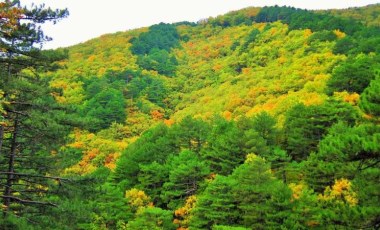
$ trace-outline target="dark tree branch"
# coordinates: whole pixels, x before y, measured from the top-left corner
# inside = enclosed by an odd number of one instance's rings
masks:
[[[28,114],[18,111],[17,111],[6,109],[7,112],[13,113],[25,116],[28,116]]]
[[[10,199],[16,202],[24,204],[30,204],[47,205],[57,207],[57,205],[53,203],[49,202],[45,202],[29,200],[24,200],[20,198],[12,196],[7,196],[1,195],[0,197],[7,199]]]
[[[0,172],[0,174],[4,174],[9,175],[9,174],[23,177],[31,177],[44,178],[49,179],[66,181],[70,181],[69,179],[60,177],[48,176],[37,175],[29,174],[20,173],[10,172]]]
[[[32,190],[34,189],[28,190],[19,190],[13,189],[12,193],[19,193],[23,194],[24,193],[48,193],[48,192],[47,190],[37,189]]]
[[[380,163],[380,160],[377,161],[371,164],[366,166],[367,167],[361,168],[360,166],[360,171],[362,171],[369,168],[373,167]]]

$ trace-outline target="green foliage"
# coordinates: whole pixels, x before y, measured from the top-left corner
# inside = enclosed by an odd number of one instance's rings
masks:
[[[158,164],[157,162],[153,162],[153,163],[146,165],[140,165],[140,170],[138,176],[138,183],[139,181],[138,187],[144,191],[146,191],[148,195],[152,198],[153,203],[158,206],[161,206],[163,203],[161,197],[162,187],[164,183],[168,181],[169,172],[169,168],[164,165]]]
[[[237,209],[233,194],[232,189],[237,186],[236,181],[231,178],[217,175],[214,180],[210,182],[205,190],[202,194],[198,199],[191,221],[191,227],[197,229],[208,229],[215,225],[234,225],[238,222],[239,218],[239,213]]]
[[[154,49],[170,51],[170,49],[179,45],[179,40],[178,42],[179,36],[176,27],[170,24],[160,23],[161,24],[154,25],[150,27],[148,32],[141,33],[138,37],[133,40],[132,43],[133,44],[131,48],[134,54],[141,55],[148,54]]]
[[[200,158],[194,153],[190,151],[186,150],[183,151],[177,156],[171,158],[168,163],[169,165],[169,181],[164,184],[162,188],[162,197],[163,201],[167,203],[169,208],[174,209],[179,208],[183,201],[182,199],[190,196],[196,194],[201,184],[205,178],[210,172],[208,167],[204,162],[200,161]]]
[[[266,140],[267,145],[268,145],[272,146],[276,144],[277,134],[278,136],[278,131],[276,127],[277,122],[274,117],[273,117],[269,114],[266,112],[261,112],[254,117],[252,127],[253,125],[253,128],[259,135],[261,137],[265,140]]]
[[[308,188],[303,185],[297,185],[291,184],[293,190],[297,190],[293,187],[299,187],[300,191],[293,191],[293,197],[292,201],[294,202],[292,209],[292,212],[288,213],[288,218],[284,222],[283,226],[287,226],[289,228],[305,229],[309,229],[312,227],[316,227],[320,225],[318,221],[319,215],[322,210],[318,207],[318,198],[314,191]]]
[[[150,27],[148,32],[141,33],[138,37],[133,40],[131,49],[134,54],[138,55],[137,64],[142,68],[149,70],[155,70],[159,73],[164,75],[171,76],[173,75],[176,68],[177,62],[175,56],[169,54],[170,50],[175,47],[179,46],[179,36],[177,30],[175,26],[170,24],[160,23],[161,24],[154,25]]]
[[[117,225],[121,223],[125,223],[129,220],[133,219],[133,212],[132,208],[128,204],[127,200],[124,196],[124,193],[114,186],[107,183],[103,183],[104,185],[98,193],[96,200],[92,205],[97,208],[93,208],[95,211],[95,219],[94,216],[91,224],[97,226],[94,228],[99,228],[99,225],[105,225],[109,227],[107,228],[117,229]],[[85,221],[76,221],[82,223]]]
[[[355,92],[360,94],[369,85],[370,81],[375,78],[378,67],[378,56],[368,56],[363,54],[357,56],[354,58],[348,58],[346,61],[335,68],[334,69],[331,77],[327,83],[328,89],[328,93],[331,94],[334,92],[340,91]]]
[[[241,25],[248,25],[252,24],[254,20],[256,15],[260,10],[260,8],[250,7],[237,11],[233,11],[228,13],[224,15],[221,15],[215,18],[212,18],[206,19],[207,23],[211,24],[213,26],[229,27]],[[204,21],[200,21],[201,24]]]
[[[180,147],[188,149],[198,154],[207,142],[207,138],[210,134],[211,128],[209,124],[201,119],[195,119],[188,116],[182,119],[180,123],[176,124],[172,127],[173,137],[179,139],[177,140],[180,144]]]
[[[42,31],[41,25],[46,22],[57,22],[68,15],[68,10],[53,10],[42,5],[33,5],[29,7],[22,7],[19,1],[1,1],[0,6],[1,15],[0,22],[0,48],[1,52],[0,73],[1,104],[0,109],[1,116],[0,131],[0,187],[2,214],[0,226],[5,229],[32,229],[26,222],[31,221],[38,223],[35,229],[42,229],[49,214],[48,209],[56,203],[51,201],[51,196],[58,191],[54,186],[53,174],[57,175],[54,166],[55,157],[53,152],[65,143],[65,139],[71,129],[72,119],[71,112],[69,108],[59,104],[54,100],[53,94],[58,92],[48,85],[50,79],[43,76],[43,71],[52,71],[57,69],[57,65],[51,63],[66,57],[65,53],[53,51],[41,51],[43,43],[50,40]]]
[[[274,142],[276,138],[275,129],[273,126],[276,122],[273,117],[265,112],[261,112],[263,113],[258,114],[252,118],[245,117],[241,117],[236,123],[237,126],[242,136],[241,141],[243,145],[242,151],[246,154],[251,153],[256,153],[260,156],[266,158],[270,152],[270,148],[276,144]]]
[[[290,193],[285,185],[273,178],[270,172],[270,166],[260,157],[249,155],[246,163],[238,167],[231,176],[233,178],[237,181],[237,185],[233,190],[238,209],[244,215],[241,215],[241,223],[246,227],[257,229],[261,229],[264,227],[264,223],[276,226],[277,224],[282,222],[287,217],[280,211],[285,211],[288,207],[289,203]],[[272,216],[267,219],[267,215]]]
[[[372,124],[365,124],[353,127],[349,127],[341,123],[339,123],[330,128],[328,135],[321,142],[317,153],[311,155],[307,162],[308,166],[306,166],[308,183],[319,192],[327,186],[334,182],[334,179],[345,178],[349,178],[353,171],[357,170],[357,173],[370,169],[378,164],[380,146],[378,145],[379,133],[379,127]]]
[[[378,12],[380,8],[380,4],[376,3],[378,4],[373,4],[361,7],[351,7],[347,9],[333,9],[325,11],[321,11],[318,13],[326,13],[346,18],[351,18],[360,21],[368,26],[375,26],[379,27],[380,25],[380,17],[377,12]]]
[[[109,128],[114,123],[124,124],[126,120],[126,102],[123,94],[126,86],[125,80],[128,80],[128,75],[114,73],[111,71],[106,73],[106,75],[101,78],[94,78],[86,80],[84,87],[86,100],[80,108],[82,114],[86,120],[86,124],[85,125],[87,129],[93,132],[97,132],[101,130]]]
[[[140,210],[135,219],[131,221],[129,221],[126,227],[127,229],[136,230],[158,230],[165,229],[172,230],[176,229],[174,224],[172,222],[172,213],[171,211],[163,210],[159,208],[153,207],[148,207],[141,210]]]
[[[280,20],[288,24],[289,24],[290,29],[295,29],[308,28],[314,31],[331,30],[338,29],[347,33],[352,34],[360,29],[360,24],[354,20],[350,19],[346,19],[329,15],[324,15],[315,13],[310,11],[299,9],[292,7],[281,7],[275,6],[273,7],[264,7],[259,13],[256,18],[256,22],[272,22]]]
[[[245,147],[244,139],[240,138],[238,139],[235,137],[242,137],[243,134],[241,130],[239,130],[235,122],[225,120],[221,118],[217,118],[215,121],[215,124],[210,133],[208,140],[208,144],[206,148],[201,152],[201,156],[203,160],[205,160],[210,167],[211,171],[222,175],[226,175],[230,174],[236,165],[243,163],[245,158],[246,152],[242,149]]]
[[[218,176],[211,182],[201,196],[200,196],[193,214],[192,225],[195,229],[209,229],[214,225],[243,226],[252,229],[262,229],[266,226],[276,227],[287,219],[287,213],[290,209],[290,191],[288,187],[279,181],[273,178],[270,171],[270,167],[263,159],[250,153],[245,163],[236,168],[232,174],[228,177]]]
[[[59,204],[59,208],[34,206],[20,209],[21,205],[3,206],[36,222],[36,226],[28,226],[25,218],[10,215],[0,218],[1,227],[18,229],[197,229],[361,229],[377,227],[379,214],[379,174],[378,80],[379,29],[375,27],[366,27],[357,21],[324,13],[276,6],[260,8],[249,8],[193,23],[158,24],[147,28],[107,35],[58,52],[29,50],[39,61],[16,56],[0,65],[0,117],[0,171],[6,172],[8,160],[17,121],[21,128],[14,146],[19,146],[15,155],[20,156],[15,165],[17,172],[45,175],[60,174],[71,179],[47,182],[34,177],[27,181],[15,176],[12,193],[23,199],[36,199]],[[55,63],[43,77],[35,77],[45,60]],[[18,194],[23,188],[40,191],[31,195]],[[79,127],[68,136],[67,123]],[[21,63],[33,64],[30,70],[23,70]],[[0,19],[1,30],[11,29]],[[73,110],[82,118],[66,115]],[[5,53],[10,51],[6,41],[2,47]],[[13,64],[11,76],[6,67]],[[366,112],[360,119],[357,112]],[[95,134],[79,129],[84,127]],[[65,138],[73,142],[65,145]],[[68,60],[58,61],[66,56]]]
[[[332,31],[324,30],[322,31],[316,32],[311,35],[309,39],[309,42],[312,42],[317,40],[322,41],[333,41],[337,39],[337,37],[335,33]]]
[[[167,93],[167,89],[163,82],[163,80],[159,78],[147,75],[142,74],[138,72],[127,73],[133,77],[130,81],[127,86],[127,97],[131,98],[131,99],[144,97],[151,102],[161,107],[167,107],[164,103],[164,99],[166,98]]]
[[[344,54],[357,55],[361,53],[368,54],[376,52],[377,53],[380,51],[379,38],[380,33],[378,27],[362,27],[361,30],[352,35],[343,38],[338,40],[333,50],[335,53]]]
[[[369,167],[358,175],[357,174],[353,181],[353,185],[357,192],[357,198],[360,203],[358,210],[364,215],[359,216],[355,215],[354,217],[358,219],[356,223],[360,223],[356,225],[375,227],[377,224],[377,219],[380,214],[380,211],[378,207],[378,203],[380,202],[380,195],[375,191],[379,191],[380,188],[379,183],[375,183],[380,179],[379,174],[380,176],[380,171],[378,166],[374,165],[374,167]]]
[[[147,55],[141,56],[138,57],[137,64],[142,68],[148,70],[154,70],[161,74],[168,76],[173,76],[175,72],[178,63],[175,57],[176,56],[171,55],[164,49],[159,50],[161,49],[153,48]]]
[[[211,228],[214,230],[247,230],[250,228],[238,227],[229,226],[221,225],[215,225]]]
[[[110,127],[112,123],[124,123],[126,118],[125,106],[126,106],[123,95],[120,91],[111,88],[102,90],[89,100],[87,104],[85,104],[84,112],[89,119],[91,119],[91,124],[89,124],[89,131],[98,131]]]
[[[340,39],[337,41],[335,46],[333,50],[335,52],[333,53],[342,54],[346,54],[353,50],[357,48],[358,45],[356,41],[350,36],[345,36],[344,38]]]
[[[167,157],[175,153],[179,152],[178,148],[173,139],[170,138],[169,134],[169,130],[167,126],[163,124],[159,124],[158,126],[147,131],[135,142],[128,147],[123,154],[119,160],[117,166],[113,175],[115,181],[121,183],[124,190],[128,187],[132,188],[133,186],[137,184],[138,179],[137,177],[139,173],[140,169],[140,165],[147,165],[152,163],[156,161],[158,164],[162,164],[166,162]]]
[[[11,214],[9,216],[5,217],[4,216],[0,217],[0,226],[5,230],[29,230],[38,229],[33,227],[24,219],[20,218]]]
[[[242,53],[243,52],[246,51],[250,44],[254,42],[255,42],[255,41],[257,37],[260,33],[261,32],[257,29],[253,29],[248,35],[243,45],[242,45],[240,49]]]
[[[338,121],[343,121],[350,125],[354,124],[356,116],[356,112],[349,104],[337,101],[331,100],[319,105],[306,106],[302,104],[299,104],[295,106],[287,112],[284,130],[285,131],[286,141],[285,148],[289,151],[289,155],[296,161],[305,160],[311,152],[316,151],[319,143],[327,132],[328,128]]]
[[[377,77],[371,81],[370,84],[364,91],[361,95],[359,105],[362,110],[366,113],[376,117],[380,116],[380,77]]]
[[[55,192],[49,196],[49,201],[59,203],[59,207],[49,207],[45,208],[46,216],[39,219],[40,225],[45,227],[44,229],[89,229],[93,225],[98,227],[99,222],[96,223],[95,218],[99,221],[107,222],[111,226],[113,221],[111,215],[114,215],[114,218],[120,218],[129,215],[128,207],[119,200],[120,195],[114,196],[117,190],[111,190],[105,183],[110,171],[106,168],[99,168],[92,174],[84,176],[72,176],[67,180],[60,181],[52,186]],[[109,216],[105,212],[110,212]],[[106,190],[108,194],[104,194]]]

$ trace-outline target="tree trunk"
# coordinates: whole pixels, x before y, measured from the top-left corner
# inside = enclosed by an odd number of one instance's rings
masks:
[[[0,125],[0,157],[2,154],[2,148],[3,144],[4,132],[4,126],[2,125]]]
[[[4,211],[3,212],[4,216],[8,213],[9,206],[11,203],[12,190],[12,186],[14,177],[14,166],[15,158],[17,147],[18,124],[18,115],[16,115],[14,123],[14,129],[12,138],[11,143],[11,148],[9,156],[8,167],[8,172],[7,176],[6,185],[3,196]]]
[[[287,183],[287,179],[285,167],[282,172],[282,178],[284,183],[286,184]]]

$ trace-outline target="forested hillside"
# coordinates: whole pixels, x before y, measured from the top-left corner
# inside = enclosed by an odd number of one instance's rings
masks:
[[[1,17],[1,78],[0,183],[3,214],[0,218],[0,229],[215,229],[376,229],[380,227],[380,17],[379,4],[344,10],[310,11],[287,7],[247,8],[197,22],[162,23],[145,28],[107,35],[64,49],[41,51],[25,43],[24,37],[18,36],[16,20],[2,20],[13,17],[3,13]],[[47,11],[48,15],[34,15],[33,23],[66,17],[67,11]],[[0,5],[4,12],[23,13],[16,5]]]
[[[364,24],[368,26],[379,26],[380,24],[380,17],[378,13],[380,6],[380,4],[373,4],[375,5],[370,5],[363,7],[353,7],[348,9],[340,10],[333,10],[321,11],[321,13],[326,13],[335,15],[348,18],[352,18],[360,21]]]

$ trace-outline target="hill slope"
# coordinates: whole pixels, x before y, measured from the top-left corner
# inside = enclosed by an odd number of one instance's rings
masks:
[[[76,129],[70,136],[70,142],[58,152],[62,162],[74,162],[61,165],[63,175],[73,177],[80,181],[85,190],[92,191],[80,205],[90,211],[86,213],[88,219],[73,217],[73,224],[80,223],[85,228],[172,229],[246,229],[277,228],[281,225],[285,228],[346,228],[371,228],[379,225],[378,191],[379,165],[379,101],[378,97],[379,71],[380,32],[375,15],[380,13],[378,5],[339,11],[313,12],[286,7],[249,8],[194,23],[159,24],[146,28],[103,36],[68,49],[69,58],[59,64],[64,68],[47,74],[52,79],[50,85],[62,91],[54,97],[61,103],[72,106],[83,119],[81,128]],[[71,195],[80,201],[84,196],[80,190],[74,190]],[[79,209],[66,204],[66,208],[75,214]],[[375,17],[356,17],[356,12]]]
[[[378,13],[380,6],[380,4],[373,4],[375,5],[370,5],[363,7],[355,7],[347,9],[341,10],[335,10],[321,11],[323,12],[343,17],[349,18],[353,18],[360,21],[366,25],[369,26],[375,26],[379,27],[380,25],[380,17]]]

